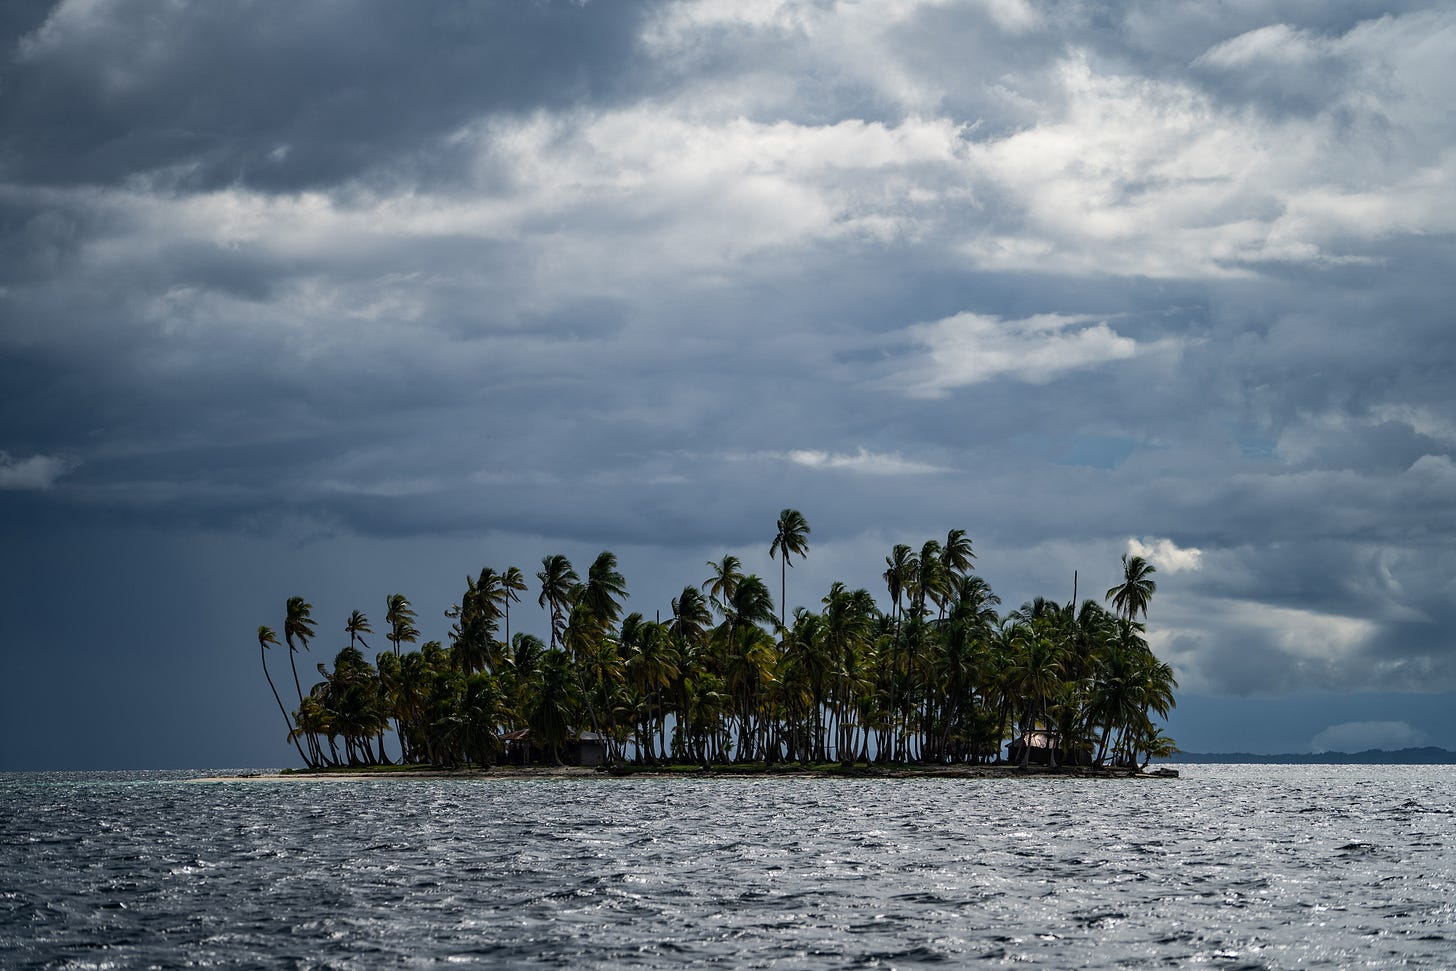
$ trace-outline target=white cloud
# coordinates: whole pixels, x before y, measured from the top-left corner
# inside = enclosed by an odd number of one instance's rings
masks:
[[[1134,538],[1129,538],[1127,546],[1128,554],[1141,556],[1150,562],[1161,572],[1171,574],[1187,571],[1196,571],[1201,568],[1202,551],[1194,547],[1180,548],[1169,538],[1154,539],[1147,543]]]
[[[1324,662],[1337,663],[1353,659],[1378,631],[1377,625],[1366,619],[1247,601],[1227,603],[1225,616],[1233,626],[1258,631],[1283,653],[1293,657]]]
[[[1246,68],[1255,63],[1266,61],[1289,63],[1304,63],[1319,57],[1321,45],[1318,38],[1310,32],[1296,29],[1282,23],[1264,26],[1215,45],[1197,59],[1195,65],[1204,64],[1223,69],[1235,69]]]
[[[0,490],[31,491],[41,491],[50,489],[60,477],[75,468],[75,462],[61,457],[37,454],[24,459],[13,458],[8,452],[0,451]]]
[[[690,104],[639,104],[621,110],[487,119],[456,132],[450,140],[475,159],[478,184],[470,188],[320,191],[278,194],[235,186],[192,194],[156,195],[143,186],[50,190],[47,203],[105,219],[111,234],[86,241],[85,261],[99,271],[124,273],[181,247],[210,247],[249,258],[282,260],[308,269],[282,293],[298,302],[299,316],[321,321],[384,315],[417,319],[426,315],[434,293],[479,283],[471,278],[402,279],[365,299],[337,293],[331,279],[362,266],[388,266],[427,241],[449,240],[453,247],[506,242],[520,249],[532,271],[512,282],[540,307],[590,297],[625,297],[694,279],[730,279],[758,256],[828,243],[845,247],[913,243],[936,226],[943,208],[968,192],[958,176],[966,149],[962,124],[945,118],[907,117],[895,123],[851,119],[825,124],[696,117]],[[35,201],[33,190],[0,185],[0,197]],[[493,303],[507,298],[494,286]]]
[[[1315,689],[1347,690],[1356,685],[1410,690],[1409,671],[1376,669],[1368,650],[1383,630],[1374,620],[1246,600],[1196,596],[1163,602],[1165,609],[1148,634],[1151,645],[1174,666],[1182,689],[1197,693],[1247,695],[1264,695]]]
[[[1403,721],[1360,721],[1332,725],[1315,735],[1310,744],[1313,751],[1356,753],[1371,750],[1395,750],[1426,745],[1429,737],[1422,731]]]
[[[1370,422],[1376,424],[1387,422],[1405,424],[1418,434],[1449,444],[1456,444],[1456,421],[1436,413],[1429,408],[1407,404],[1388,403],[1371,408]]]
[[[1379,18],[1332,39],[1281,25],[1268,26],[1216,45],[1195,62],[1258,104],[1309,103],[1307,112],[1261,112],[1240,101],[1225,102],[1190,78],[1159,78],[1111,73],[1087,51],[1076,51],[1057,66],[1055,84],[1062,98],[1037,102],[1034,116],[1008,136],[975,143],[967,169],[993,184],[980,195],[1010,199],[1021,217],[972,223],[959,248],[973,263],[986,268],[1160,277],[1247,277],[1264,261],[1334,266],[1380,259],[1369,248],[1384,237],[1456,231],[1456,158],[1451,111],[1431,96],[1442,87],[1456,49],[1456,16],[1448,11]]]
[[[949,470],[935,465],[905,459],[894,453],[875,453],[861,448],[852,453],[838,453],[816,450],[792,450],[781,454],[782,458],[794,464],[810,468],[840,470],[869,475],[919,475],[943,472]]]
[[[1049,382],[1070,371],[1133,357],[1139,348],[1136,342],[1113,331],[1105,322],[1086,317],[1051,314],[1015,320],[975,313],[963,312],[935,322],[910,326],[906,331],[910,341],[920,349],[908,366],[898,369],[884,384],[914,397],[930,398],[943,397],[949,390],[1003,377],[1039,384]]]

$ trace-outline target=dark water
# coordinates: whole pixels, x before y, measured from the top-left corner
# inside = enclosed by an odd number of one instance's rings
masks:
[[[346,968],[472,963],[491,966],[868,968],[963,964],[1096,968],[1167,966],[1261,968],[1456,967],[1456,776],[1451,767],[1185,766],[1183,779],[1166,782],[1043,780],[538,780],[191,783],[184,773],[0,775],[0,963],[4,968],[239,966]]]

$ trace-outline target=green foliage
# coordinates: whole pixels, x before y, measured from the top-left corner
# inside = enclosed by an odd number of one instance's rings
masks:
[[[587,731],[599,733],[613,762],[642,765],[689,764],[697,767],[910,764],[930,766],[1000,761],[1008,740],[1055,739],[1049,761],[1133,765],[1175,750],[1153,719],[1165,719],[1174,703],[1174,672],[1148,649],[1141,622],[1154,589],[1151,564],[1124,556],[1123,583],[1107,592],[1116,614],[1090,599],[1078,606],[1036,597],[1001,617],[997,595],[973,569],[974,553],[963,530],[950,530],[944,543],[898,544],[884,560],[890,613],[883,612],[869,591],[834,583],[815,610],[777,616],[769,587],[731,554],[709,564],[713,574],[700,586],[685,586],[663,621],[621,612],[628,588],[611,551],[599,554],[582,582],[564,555],[543,557],[538,604],[549,613],[550,643],[525,633],[498,635],[509,608],[527,588],[520,570],[486,568],[466,579],[447,645],[433,640],[403,652],[420,637],[415,612],[401,593],[387,597],[386,630],[392,648],[370,662],[358,647],[372,630],[365,615],[354,610],[343,627],[350,639],[291,715],[273,690],[299,754],[312,767],[389,765],[386,738],[393,733],[401,765],[488,766],[508,757],[561,762]],[[784,568],[807,551],[808,526],[795,510],[784,510],[771,551]],[[287,601],[282,631],[291,658],[316,635],[310,603],[295,596]],[[261,660],[280,639],[266,625],[257,631]],[[1029,763],[1033,747],[1016,745],[1017,760]]]

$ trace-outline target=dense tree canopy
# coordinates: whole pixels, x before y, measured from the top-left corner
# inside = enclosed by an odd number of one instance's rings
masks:
[[[1154,719],[1165,719],[1173,705],[1173,671],[1150,651],[1142,622],[1153,594],[1152,567],[1139,557],[1123,558],[1124,582],[1106,592],[1113,611],[1092,600],[1068,605],[1037,597],[1002,616],[990,586],[974,570],[971,544],[963,530],[951,530],[944,541],[896,545],[885,559],[886,614],[869,591],[834,583],[814,610],[801,607],[785,618],[765,582],[730,555],[709,564],[710,576],[674,597],[665,621],[621,612],[629,591],[612,552],[600,553],[582,579],[564,555],[543,558],[537,603],[549,614],[551,642],[500,628],[527,585],[520,569],[484,569],[466,581],[447,639],[402,652],[420,636],[409,600],[400,593],[386,599],[386,629],[392,647],[370,663],[359,647],[372,628],[365,614],[354,610],[342,627],[349,640],[292,712],[289,737],[309,766],[387,763],[390,733],[400,761],[448,766],[493,764],[504,755],[505,739],[524,740],[535,757],[560,762],[566,743],[588,731],[599,733],[613,761],[713,764],[727,761],[975,763],[1014,759],[1024,766],[1036,750],[1052,764],[1133,764],[1172,749]],[[790,554],[804,556],[807,526],[798,512],[784,510],[770,551],[784,569]],[[292,655],[317,635],[308,601],[294,596],[285,604],[284,637]],[[262,662],[277,639],[268,627],[258,628]]]

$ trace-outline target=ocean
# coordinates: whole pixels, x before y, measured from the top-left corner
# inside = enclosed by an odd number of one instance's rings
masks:
[[[1179,780],[735,779],[538,779],[194,782],[203,772],[0,773],[0,965],[7,969],[194,967],[369,968],[472,964],[490,967],[635,968],[699,967],[886,968],[965,965],[1063,968],[1215,967],[1232,968],[1456,967],[1456,774],[1451,767],[1186,765]]]

